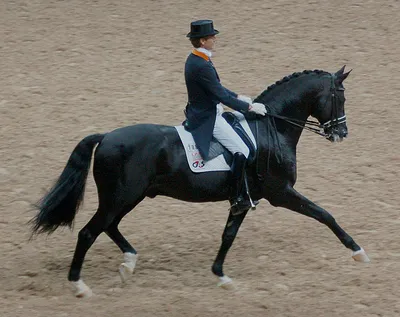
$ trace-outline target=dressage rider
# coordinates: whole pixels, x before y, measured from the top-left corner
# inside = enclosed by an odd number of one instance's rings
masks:
[[[187,123],[201,155],[204,160],[208,159],[210,143],[213,136],[216,139],[234,155],[232,167],[232,205],[239,210],[249,210],[250,202],[245,192],[244,179],[246,160],[250,154],[247,146],[221,115],[223,111],[222,104],[242,113],[251,112],[264,116],[266,112],[265,105],[258,103],[252,103],[251,98],[237,94],[222,86],[216,70],[211,61],[212,51],[214,47],[218,31],[214,29],[213,20],[199,20],[191,23],[191,31],[187,35],[194,48],[192,52],[187,58],[185,66],[185,78],[188,94],[188,103],[185,110]]]

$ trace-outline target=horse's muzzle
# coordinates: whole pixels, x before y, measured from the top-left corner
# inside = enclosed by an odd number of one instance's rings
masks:
[[[348,136],[348,130],[346,124],[339,124],[341,125],[330,127],[328,128],[324,131],[327,136],[327,139],[332,142],[341,142],[342,140]]]

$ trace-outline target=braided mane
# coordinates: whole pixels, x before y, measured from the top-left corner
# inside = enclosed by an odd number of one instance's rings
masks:
[[[302,75],[307,74],[329,74],[328,72],[321,70],[316,69],[314,70],[304,70],[301,72],[295,72],[290,75],[284,77],[280,80],[275,82],[275,83],[267,87],[256,99],[258,99],[262,98],[273,89],[278,86],[289,81],[294,78],[296,78]]]

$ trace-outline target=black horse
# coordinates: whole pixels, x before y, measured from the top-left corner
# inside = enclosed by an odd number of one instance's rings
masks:
[[[181,141],[175,127],[152,124],[140,124],[121,128],[105,134],[96,134],[85,137],[74,149],[65,168],[54,186],[37,204],[39,212],[33,219],[33,233],[52,232],[59,226],[71,226],[76,213],[82,201],[93,149],[98,144],[94,156],[93,174],[98,189],[99,207],[92,219],[80,231],[68,278],[76,288],[76,296],[82,297],[91,295],[91,289],[79,278],[86,253],[99,235],[104,232],[114,241],[124,254],[125,259],[119,268],[123,282],[134,270],[137,252],[117,229],[121,219],[146,197],[163,195],[190,202],[228,201],[230,195],[229,172],[192,173],[189,168]],[[331,214],[304,197],[293,188],[296,181],[296,147],[303,129],[307,128],[324,136],[331,141],[340,141],[348,135],[344,107],[345,102],[343,82],[350,72],[344,73],[344,67],[335,73],[318,70],[295,73],[282,79],[266,89],[255,101],[267,105],[268,113],[266,117],[254,117],[246,115],[250,126],[257,139],[258,150],[256,159],[247,168],[249,192],[254,200],[265,198],[274,206],[284,207],[315,219],[329,227],[345,247],[353,251],[353,258],[358,261],[369,262],[366,253],[337,223]],[[226,288],[232,287],[232,280],[223,273],[224,260],[247,213],[231,210],[222,237],[222,243],[211,271],[220,278],[220,285]],[[319,123],[306,120],[311,114]]]

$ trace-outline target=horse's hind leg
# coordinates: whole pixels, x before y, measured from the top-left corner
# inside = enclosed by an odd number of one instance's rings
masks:
[[[123,217],[133,209],[144,197],[140,197],[133,206],[128,207],[119,214],[110,225],[105,232],[113,241],[120,249],[124,255],[124,262],[120,265],[119,270],[120,276],[123,283],[131,276],[134,271],[136,265],[137,257],[137,252],[119,231],[118,226]]]
[[[137,259],[137,252],[130,244],[120,232],[117,227],[119,225],[114,223],[107,229],[106,233],[118,246],[124,254],[124,262],[120,265],[119,269],[119,273],[121,278],[122,283],[125,283],[128,279],[133,273],[136,265]]]
[[[87,297],[91,296],[92,292],[90,288],[80,279],[80,275],[85,256],[87,252],[97,238],[112,222],[114,218],[114,214],[106,212],[108,211],[100,205],[99,209],[97,211],[90,221],[80,231],[78,235],[78,239],[76,247],[70,269],[68,279],[72,284],[75,289],[75,295],[78,297]]]
[[[369,262],[369,258],[365,252],[353,239],[353,238],[342,229],[331,214],[303,196],[291,187],[289,187],[279,195],[275,195],[270,201],[273,206],[281,206],[315,219],[329,227],[342,243],[346,247],[353,251],[352,256],[354,260],[361,262]]]

